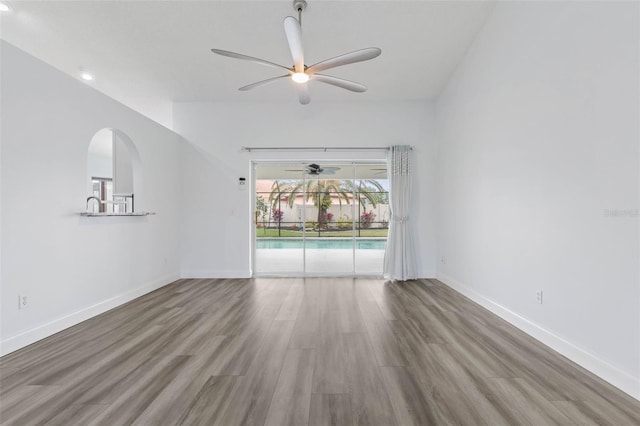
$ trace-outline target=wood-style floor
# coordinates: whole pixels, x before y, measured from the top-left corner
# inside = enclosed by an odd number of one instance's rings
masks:
[[[400,425],[521,425],[587,424],[640,425],[640,403],[592,375],[437,281],[425,280],[403,283],[347,278],[314,279],[181,280],[0,359],[1,387],[0,423],[4,424],[115,425],[133,424],[154,425],[188,424],[217,425],[353,425],[357,424]]]

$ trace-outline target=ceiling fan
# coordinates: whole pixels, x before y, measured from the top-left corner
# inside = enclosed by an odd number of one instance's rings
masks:
[[[294,64],[291,68],[268,61],[237,53],[218,49],[211,49],[213,53],[233,58],[256,63],[286,71],[286,74],[257,82],[239,88],[240,91],[245,91],[289,77],[297,83],[299,102],[304,105],[310,103],[310,98],[307,85],[307,81],[317,81],[355,92],[365,92],[368,88],[362,84],[320,73],[325,70],[349,64],[373,59],[381,54],[381,49],[374,47],[362,49],[334,57],[314,64],[310,66],[305,65],[302,44],[302,31],[301,27],[302,13],[306,7],[306,0],[293,0],[293,7],[298,13],[298,19],[288,15],[284,21],[284,27]]]
[[[323,168],[317,164],[313,163],[304,167],[304,169],[292,170],[286,170],[284,171],[297,172],[303,172],[308,175],[317,176],[323,174],[335,174],[341,168],[337,167],[327,167]]]

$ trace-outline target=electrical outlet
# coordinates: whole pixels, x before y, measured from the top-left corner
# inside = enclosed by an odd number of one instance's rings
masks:
[[[25,309],[29,307],[29,300],[28,296],[24,295],[19,295],[19,299],[18,308],[21,309]]]
[[[540,290],[536,292],[536,299],[537,303],[542,304],[543,302],[543,294],[542,290]]]

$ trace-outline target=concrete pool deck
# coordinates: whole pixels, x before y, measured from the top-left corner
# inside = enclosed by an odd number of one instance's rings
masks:
[[[306,269],[303,264],[303,253],[301,249],[255,249],[255,263],[254,276],[285,276],[320,275],[337,276],[354,275],[353,267],[354,257],[353,251],[348,249],[306,249]],[[372,276],[382,276],[383,268],[384,250],[367,249],[355,251],[355,275]]]

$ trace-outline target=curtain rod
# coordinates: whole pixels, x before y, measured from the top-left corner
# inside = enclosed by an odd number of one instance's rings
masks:
[[[357,151],[360,150],[383,150],[388,151],[391,147],[247,147],[243,146],[241,149],[248,152],[255,151],[268,151],[272,150],[283,151],[304,151],[311,150],[328,152],[326,151],[341,150]],[[410,149],[412,150],[415,148],[411,145]]]

